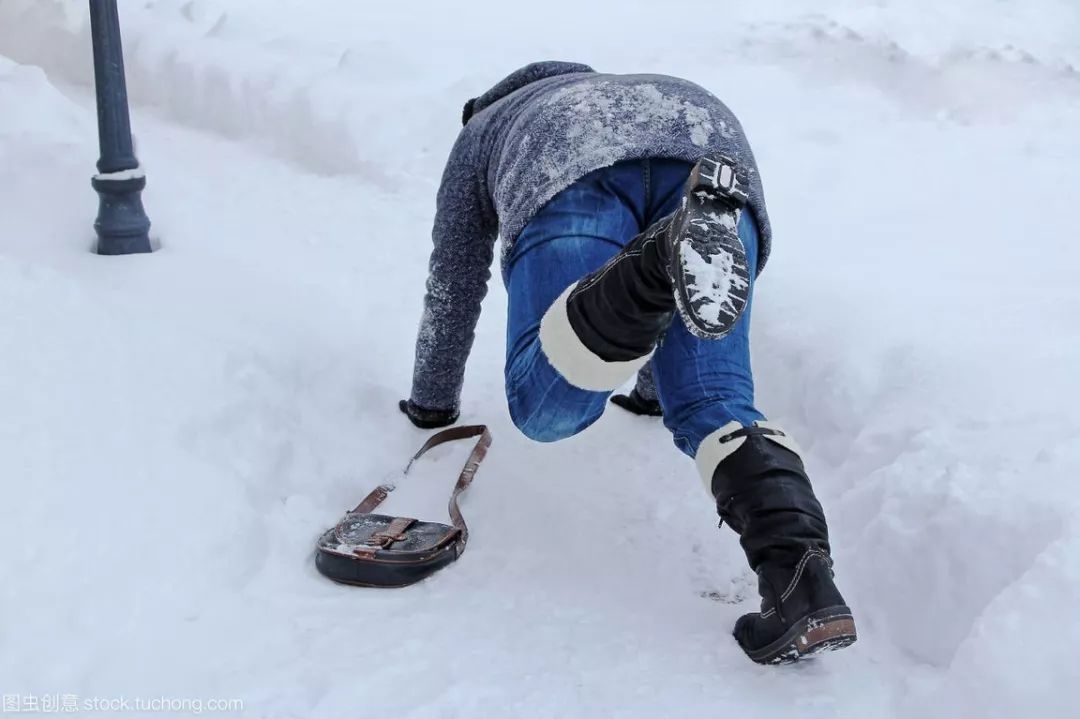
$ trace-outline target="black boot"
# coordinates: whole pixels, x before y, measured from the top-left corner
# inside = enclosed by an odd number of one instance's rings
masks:
[[[744,615],[737,620],[733,634],[740,646],[753,661],[764,664],[787,663],[825,651],[837,649],[850,645],[856,640],[856,628],[851,612],[833,581],[832,562],[828,555],[817,550],[808,550],[795,566],[764,564],[758,568],[759,592],[762,598],[761,611]]]
[[[689,332],[703,339],[718,339],[728,334],[742,315],[749,299],[752,280],[745,248],[738,233],[739,220],[747,199],[747,182],[732,159],[721,154],[702,158],[695,166],[688,179],[681,206],[676,212],[668,233],[671,250],[669,271],[680,316]]]
[[[748,301],[751,284],[746,253],[736,228],[746,199],[746,181],[740,181],[735,163],[722,155],[703,157],[693,168],[686,183],[680,208],[645,230],[599,270],[580,280],[568,299],[568,316],[575,331],[593,351],[608,360],[631,360],[649,351],[677,308],[691,334],[710,340],[727,335],[740,317]]]
[[[659,337],[669,326],[675,307],[670,281],[666,274],[666,249],[665,230],[669,217],[649,227],[647,231],[636,237],[599,270],[584,277],[555,300],[542,318],[539,331],[541,348],[551,365],[573,386],[592,391],[611,391],[638,372],[648,360]]]
[[[698,462],[704,471],[712,461],[711,488],[721,518],[740,535],[740,540],[751,567],[758,573],[762,611],[742,616],[735,625],[734,636],[750,658],[758,663],[780,663],[794,661],[801,657],[849,645],[857,639],[851,612],[834,584],[826,520],[793,441],[780,429],[762,422],[746,428],[733,423],[707,438],[698,453]]]
[[[650,353],[659,337],[669,325],[676,306],[668,273],[670,242],[667,236],[672,217],[668,216],[656,222],[635,238],[602,267],[579,281],[566,300],[567,317],[574,332],[591,351],[606,361],[631,361]]]
[[[751,283],[745,251],[736,229],[747,195],[734,162],[720,155],[703,158],[694,166],[686,183],[681,208],[647,228],[601,268],[583,278],[555,301],[541,322],[540,337],[544,352],[555,368],[573,385],[592,390],[609,390],[617,387],[644,364],[661,334],[666,330],[677,309],[691,333],[704,338],[719,338],[730,332],[746,307]]]
[[[585,390],[606,391],[615,389],[644,365],[677,309],[691,333],[708,340],[726,336],[738,321],[750,297],[751,279],[737,225],[747,194],[736,164],[722,154],[700,159],[689,174],[680,207],[639,234],[598,270],[585,276],[554,301],[540,324],[540,343],[545,356],[567,381]]]

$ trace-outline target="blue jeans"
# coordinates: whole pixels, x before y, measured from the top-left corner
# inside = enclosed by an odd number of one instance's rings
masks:
[[[610,392],[589,391],[571,385],[551,366],[541,349],[539,335],[540,321],[551,304],[568,286],[597,269],[648,226],[677,208],[691,165],[680,161],[649,159],[623,162],[591,173],[554,197],[534,216],[514,244],[503,273],[509,296],[505,381],[510,413],[515,425],[529,438],[547,442],[572,436],[595,422],[604,411]],[[675,317],[656,350],[651,361],[664,421],[680,450],[693,457],[703,438],[735,419],[745,426],[765,418],[755,408],[749,344],[750,302],[732,332],[721,340],[701,340],[688,333],[680,317]],[[738,229],[747,252],[752,277],[756,271],[758,235],[752,212],[744,211]]]

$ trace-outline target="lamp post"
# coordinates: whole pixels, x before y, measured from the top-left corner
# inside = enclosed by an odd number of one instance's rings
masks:
[[[141,193],[145,185],[145,176],[135,155],[132,141],[118,12],[116,0],[89,0],[97,103],[100,155],[97,165],[98,173],[92,179],[92,185],[100,197],[99,213],[95,223],[98,240],[97,253],[104,255],[116,255],[151,252],[149,237],[150,222],[142,205]]]

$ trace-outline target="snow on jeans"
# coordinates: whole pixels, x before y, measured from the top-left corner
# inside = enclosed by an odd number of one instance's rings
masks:
[[[531,439],[548,442],[572,436],[595,422],[605,410],[610,392],[584,390],[570,384],[551,366],[541,349],[539,332],[542,316],[566,287],[599,268],[644,228],[676,209],[691,165],[680,161],[648,159],[623,162],[591,173],[554,197],[532,218],[511,249],[503,272],[509,296],[505,381],[510,413],[516,426]],[[750,302],[732,332],[721,340],[701,340],[690,334],[676,317],[657,347],[651,362],[665,423],[680,450],[693,457],[703,438],[735,419],[745,426],[765,418],[754,407],[749,342]],[[752,277],[756,271],[758,235],[752,212],[743,212],[738,231],[746,247]]]

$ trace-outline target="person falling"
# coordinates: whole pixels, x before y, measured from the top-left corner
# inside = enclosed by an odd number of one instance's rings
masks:
[[[757,573],[762,610],[740,617],[732,632],[741,648],[757,663],[782,663],[851,644],[857,638],[852,614],[834,583],[827,524],[793,438],[756,409],[748,339],[753,285],[769,258],[772,236],[756,162],[738,119],[721,101],[696,84],[671,76],[602,74],[583,64],[541,61],[522,68],[464,106],[463,127],[447,162],[438,193],[426,297],[417,340],[411,397],[399,406],[416,427],[437,428],[457,421],[465,366],[490,275],[496,237],[503,238],[501,268],[509,299],[504,387],[514,425],[529,438],[548,443],[577,434],[600,418],[609,400],[637,414],[661,415],[679,450],[693,458],[723,522],[737,532],[751,568]],[[627,396],[610,394],[637,373],[637,384]]]

